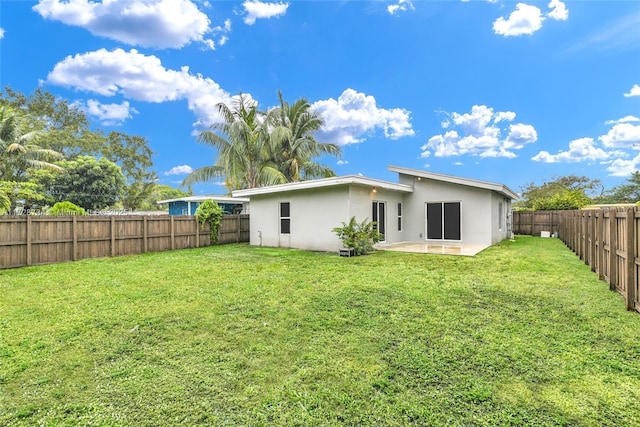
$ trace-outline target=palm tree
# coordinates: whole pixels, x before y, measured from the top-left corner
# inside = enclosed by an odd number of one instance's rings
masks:
[[[341,155],[341,149],[338,145],[329,143],[320,143],[314,138],[314,134],[322,127],[324,123],[321,117],[311,108],[311,104],[304,98],[299,99],[291,105],[284,101],[282,93],[278,90],[279,106],[270,111],[267,120],[274,129],[272,133],[272,139],[276,139],[269,145],[275,149],[271,154],[274,162],[289,181],[298,181],[311,178],[336,176],[332,169],[313,160],[315,157],[326,154],[332,155],[337,157]]]
[[[264,114],[259,111],[255,102],[241,94],[231,107],[223,103],[217,104],[218,112],[224,122],[213,124],[209,129],[199,134],[197,141],[217,149],[218,157],[214,165],[203,167],[195,170],[183,180],[182,187],[190,188],[194,183],[210,181],[217,177],[225,176],[225,183],[229,191],[282,183],[286,182],[286,178],[278,169],[270,157],[272,139],[266,126]]]
[[[64,172],[64,169],[50,162],[51,160],[60,159],[62,155],[54,150],[44,149],[35,144],[35,139],[43,134],[36,130],[29,130],[25,118],[8,106],[0,106],[0,180],[9,181],[23,181],[28,169],[33,168],[41,169],[45,168]]]

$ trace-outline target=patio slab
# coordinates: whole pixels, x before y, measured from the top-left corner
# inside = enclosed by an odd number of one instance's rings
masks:
[[[381,250],[418,253],[440,254],[466,256],[473,256],[490,246],[488,245],[455,243],[425,242],[397,242],[399,243],[381,244],[377,244],[374,248]]]

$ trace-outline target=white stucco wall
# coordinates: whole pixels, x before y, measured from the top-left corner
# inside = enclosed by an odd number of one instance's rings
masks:
[[[508,225],[511,209],[511,200],[493,191],[492,196],[492,244],[495,244],[505,239],[510,237],[508,233],[509,231],[509,223]],[[502,204],[502,212],[500,212],[499,204]],[[502,216],[502,221],[500,221],[500,216]]]
[[[250,245],[276,247],[289,247],[317,251],[338,251],[343,245],[332,229],[341,226],[343,222],[348,223],[351,217],[355,216],[357,221],[372,220],[372,201],[386,202],[386,242],[394,242],[403,241],[402,232],[397,230],[397,203],[403,203],[403,193],[389,190],[379,189],[375,191],[371,187],[351,184],[345,185],[251,196],[250,235]],[[280,202],[290,202],[291,234],[280,234],[280,216],[279,206]]]
[[[414,186],[414,193],[406,198],[405,240],[412,241],[422,241],[426,240],[425,204],[429,202],[460,202],[461,218],[461,243],[492,245],[492,209],[493,191],[479,188],[433,180],[423,178],[419,180],[414,176],[400,174],[400,183]]]
[[[331,230],[349,220],[349,206],[348,199],[349,191],[347,186],[336,186],[338,187],[322,188],[251,196],[250,235],[250,244],[258,246],[287,247],[318,251],[338,251],[342,245],[337,236]],[[279,202],[290,202],[291,234],[279,234],[280,215]]]
[[[401,192],[382,189],[373,190],[372,188],[368,187],[352,185],[350,188],[350,200],[349,219],[354,215],[359,222],[367,218],[371,221],[373,212],[372,205],[372,201],[384,202],[386,205],[386,216],[385,224],[386,228],[385,239],[385,243],[403,242],[404,231],[398,231],[397,222],[397,204],[402,203],[404,208],[405,193]]]

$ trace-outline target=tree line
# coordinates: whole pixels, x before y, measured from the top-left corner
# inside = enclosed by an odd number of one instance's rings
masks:
[[[157,175],[153,169],[153,153],[145,137],[115,131],[107,132],[92,128],[87,116],[81,109],[40,88],[28,96],[7,86],[0,95],[0,211],[12,211],[20,204],[32,208],[43,208],[62,201],[68,201],[90,210],[116,207],[131,210],[156,208],[155,201],[167,196],[178,196],[186,193],[167,186],[156,184]]]
[[[59,202],[69,202],[88,210],[119,208],[133,211],[157,209],[157,200],[181,197],[190,194],[194,184],[223,178],[228,191],[334,176],[334,170],[318,161],[321,156],[339,157],[342,151],[338,145],[316,141],[315,135],[323,127],[323,120],[304,97],[289,104],[278,90],[278,105],[265,111],[258,109],[256,102],[247,95],[239,94],[229,104],[219,103],[216,108],[221,120],[199,134],[196,141],[213,148],[217,156],[213,164],[196,169],[185,178],[179,189],[157,183],[158,175],[153,169],[153,153],[146,138],[117,131],[108,132],[92,127],[86,115],[80,108],[42,89],[26,95],[7,87],[0,95],[0,213],[14,210],[19,203],[31,208],[45,208]],[[625,183],[606,191],[598,179],[573,175],[558,177],[538,185],[530,183],[523,187],[516,208],[540,210],[559,209],[578,209],[590,204],[635,203],[640,200],[640,171],[635,171]]]
[[[530,183],[523,187],[519,199],[514,205],[518,210],[559,210],[580,209],[589,205],[626,204],[640,204],[640,171],[635,171],[624,183],[606,191],[599,179],[594,179],[584,176],[570,175],[558,177],[538,185]]]
[[[0,212],[14,211],[18,204],[31,208],[45,208],[59,202],[69,202],[88,210],[119,208],[130,210],[147,210],[157,208],[155,201],[189,195],[194,184],[224,178],[229,193],[233,190],[336,175],[331,168],[318,162],[317,158],[324,155],[339,156],[341,151],[338,145],[318,142],[313,135],[323,126],[323,121],[304,98],[289,104],[278,91],[279,105],[266,111],[259,110],[255,101],[243,94],[236,96],[230,104],[217,104],[218,112],[222,120],[199,134],[196,141],[212,147],[218,152],[214,164],[197,169],[187,176],[179,189],[157,184],[158,175],[153,169],[153,153],[146,138],[117,131],[106,132],[92,127],[87,116],[80,108],[40,88],[27,96],[7,86],[0,95]]]

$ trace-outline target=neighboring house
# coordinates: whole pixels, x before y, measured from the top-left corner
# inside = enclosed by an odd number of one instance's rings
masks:
[[[246,197],[250,199],[252,213],[250,217],[250,244],[322,251],[336,251],[343,245],[332,230],[355,216],[358,221],[366,219],[376,221],[386,243],[407,242],[448,242],[491,245],[511,236],[511,202],[518,197],[511,189],[500,184],[392,166],[388,170],[399,174],[399,183],[394,183],[353,175],[305,181],[234,191],[234,197]]]
[[[195,215],[198,206],[207,200],[211,200],[217,203],[223,209],[225,214],[244,214],[249,213],[249,199],[214,195],[209,195],[207,196],[189,196],[181,198],[158,201],[157,204],[168,204],[168,213],[171,215]]]

